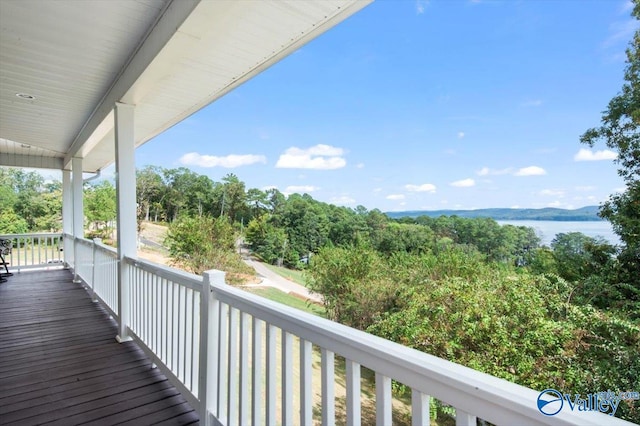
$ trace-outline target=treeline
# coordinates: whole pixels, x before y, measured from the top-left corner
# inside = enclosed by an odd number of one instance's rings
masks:
[[[60,181],[45,182],[44,178],[39,174],[34,172],[26,172],[20,169],[0,167],[0,233],[9,234],[17,234],[38,231],[59,231],[61,227],[62,215],[61,211],[62,201],[62,186]]]
[[[433,217],[456,215],[461,217],[470,218],[488,217],[497,220],[540,220],[563,221],[599,221],[603,219],[598,216],[598,206],[588,206],[573,210],[554,208],[525,209],[521,208],[493,208],[469,210],[452,210],[418,211],[390,212],[387,215],[394,218],[428,216]]]
[[[60,180],[47,180],[39,173],[32,171],[27,172],[22,169],[0,167],[0,233],[9,234],[18,234],[30,232],[62,232],[62,184]],[[100,237],[109,238],[111,234],[116,216],[115,189],[111,183],[106,180],[91,184],[85,184],[84,191],[85,229],[89,229],[90,233]]]

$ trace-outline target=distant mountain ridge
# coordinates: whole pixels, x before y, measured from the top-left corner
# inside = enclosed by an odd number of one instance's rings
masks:
[[[451,216],[455,215],[459,217],[470,218],[474,218],[487,217],[496,220],[536,220],[559,221],[598,221],[603,220],[597,215],[599,208],[598,206],[586,206],[581,208],[573,210],[554,208],[528,209],[496,208],[469,210],[417,210],[411,211],[389,212],[384,213],[389,217],[394,218],[427,216],[432,217],[447,216]]]

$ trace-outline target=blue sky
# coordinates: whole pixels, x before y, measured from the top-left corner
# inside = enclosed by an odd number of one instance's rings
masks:
[[[308,193],[320,201],[352,207],[359,205],[384,211],[508,207],[537,208],[549,206],[571,208],[598,204],[623,186],[612,160],[613,154],[603,145],[591,149],[578,143],[582,132],[599,124],[602,110],[622,86],[626,49],[637,24],[630,16],[630,3],[622,0],[530,0],[526,1],[442,0],[420,1],[378,0],[244,85],[136,150],[137,166],[187,167],[216,181],[233,172],[250,188],[276,187],[284,193]]]

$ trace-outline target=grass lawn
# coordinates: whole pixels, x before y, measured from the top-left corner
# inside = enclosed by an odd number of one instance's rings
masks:
[[[306,283],[303,276],[303,272],[302,271],[287,269],[289,268],[280,267],[266,263],[263,264],[277,274],[294,282],[298,284],[302,285],[306,287]]]
[[[318,316],[325,317],[325,312],[323,307],[317,304],[308,302],[298,297],[291,295],[272,287],[268,287],[264,288],[245,288],[245,290],[273,301],[281,303],[294,308],[299,309]]]

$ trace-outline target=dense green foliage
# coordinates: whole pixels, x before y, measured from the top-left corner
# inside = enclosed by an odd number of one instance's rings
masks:
[[[6,168],[0,167],[0,227],[0,233],[22,233],[30,231],[58,231],[61,227],[61,182],[46,182],[42,176],[35,172],[26,172],[20,169]]]
[[[618,173],[624,180],[626,186],[623,192],[612,195],[600,210],[600,215],[611,222],[615,232],[619,235],[622,242],[615,274],[612,274],[611,284],[615,285],[622,296],[628,300],[629,310],[640,311],[640,30],[636,30],[627,52],[627,65],[624,76],[625,82],[620,92],[612,98],[602,116],[601,126],[587,130],[582,136],[581,141],[593,147],[597,142],[604,142],[608,148],[615,150],[617,154]],[[640,1],[634,0],[633,16],[640,20]]]
[[[112,238],[116,216],[116,191],[113,185],[108,181],[103,181],[93,185],[86,185],[84,192],[84,207],[85,217],[88,223],[88,230],[87,235],[90,237],[95,237],[108,240]]]
[[[235,235],[231,225],[226,217],[221,217],[216,219],[208,217],[182,217],[170,225],[165,243],[169,248],[170,254],[177,264],[194,273],[199,274],[209,269],[219,269],[227,272],[227,281],[231,283],[242,282],[241,274],[253,275],[252,269],[243,263],[235,251]]]
[[[601,389],[629,390],[638,388],[640,373],[640,324],[624,317],[615,308],[599,309],[588,303],[592,298],[582,282],[570,282],[554,274],[540,274],[502,262],[490,261],[472,246],[449,244],[436,253],[397,253],[388,258],[366,247],[324,248],[314,259],[308,273],[311,288],[325,295],[325,307],[330,318],[414,348],[535,389],[554,388],[577,393],[587,393]],[[640,418],[638,408],[630,404],[619,408],[617,415],[637,422]]]

